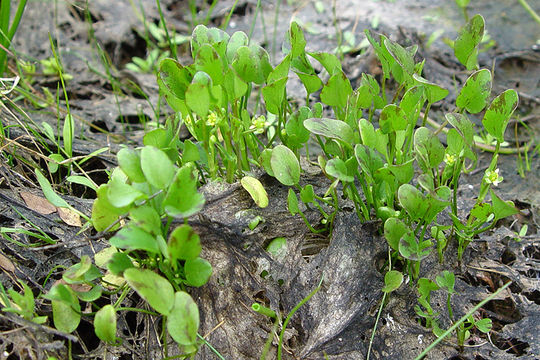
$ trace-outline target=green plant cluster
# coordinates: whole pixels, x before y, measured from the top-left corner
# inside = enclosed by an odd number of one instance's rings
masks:
[[[434,122],[429,118],[430,106],[448,96],[448,90],[422,77],[423,61],[416,61],[417,45],[406,48],[382,35],[366,31],[367,38],[373,47],[382,67],[381,81],[365,73],[354,90],[335,54],[323,52],[306,52],[304,35],[299,25],[292,22],[283,48],[285,56],[275,67],[270,66],[266,52],[256,45],[250,45],[246,35],[238,31],[230,36],[219,30],[198,26],[194,31],[191,44],[194,62],[186,66],[168,58],[161,63],[158,81],[169,104],[185,123],[202,155],[196,162],[202,179],[224,177],[231,182],[257,165],[290,189],[288,196],[289,212],[301,215],[313,232],[331,229],[333,218],[341,206],[337,191],[339,187],[346,198],[352,202],[360,219],[367,220],[378,218],[384,222],[384,234],[392,251],[392,260],[404,261],[408,275],[418,281],[421,261],[429,255],[434,242],[441,260],[449,239],[458,241],[458,260],[475,236],[492,228],[501,218],[518,213],[512,202],[502,200],[491,188],[503,180],[498,174],[497,161],[506,126],[519,101],[515,90],[506,90],[491,100],[492,73],[487,69],[478,69],[477,54],[484,31],[484,19],[476,14],[461,30],[454,42],[454,54],[471,74],[459,91],[453,111],[444,115],[445,122],[433,130],[425,126]],[[466,219],[459,218],[457,199],[459,180],[466,166],[477,164],[473,138],[475,130],[469,116],[483,112],[483,128],[496,142],[491,162],[486,171],[474,206]],[[308,142],[313,136],[323,150],[316,163],[332,183],[324,194],[315,194],[312,184],[301,186],[300,150],[304,148],[310,162]],[[248,113],[248,101],[253,89],[258,88],[264,102],[268,121],[261,136],[253,130],[253,119]],[[297,75],[307,92],[306,106],[293,110],[287,98],[286,86],[291,72]],[[301,210],[300,201],[321,211],[322,224],[310,225]],[[311,62],[319,62],[328,78],[325,82]],[[321,117],[324,106],[333,110],[334,118]],[[311,103],[311,96],[318,93],[321,103]],[[395,275],[387,286],[395,287],[395,279],[403,278]],[[391,93],[386,87],[391,81],[395,90]],[[485,200],[489,193],[492,201]]]
[[[492,320],[488,318],[476,319],[471,315],[466,316],[467,321],[460,321],[458,324],[455,320],[451,303],[451,296],[456,294],[455,288],[455,278],[454,274],[448,271],[444,271],[437,276],[435,282],[427,278],[420,278],[417,283],[417,287],[419,295],[418,302],[420,304],[415,305],[415,311],[420,318],[424,319],[426,327],[431,328],[436,336],[439,337],[445,332],[439,325],[438,314],[433,309],[430,303],[431,293],[438,290],[446,292],[446,306],[449,318],[452,323],[457,325],[456,332],[457,334],[458,346],[463,347],[466,340],[470,337],[472,328],[476,328],[483,333],[487,333],[491,330],[492,324]]]
[[[392,268],[393,262],[403,261],[405,272],[414,280],[420,295],[417,313],[438,336],[442,333],[429,302],[431,292],[440,289],[447,291],[449,316],[453,320],[449,296],[455,293],[453,275],[444,272],[435,282],[419,277],[421,263],[430,253],[435,243],[441,263],[449,240],[458,241],[458,260],[467,246],[477,235],[494,227],[498,220],[518,212],[513,204],[500,198],[492,189],[502,180],[497,168],[497,160],[507,124],[518,103],[517,92],[506,90],[491,100],[492,73],[487,69],[478,69],[478,48],[484,32],[484,19],[476,14],[463,28],[454,42],[455,56],[472,73],[458,92],[454,110],[444,115],[445,122],[430,130],[430,106],[448,96],[448,90],[422,77],[424,61],[417,61],[417,46],[405,47],[381,35],[366,30],[366,36],[382,65],[381,80],[364,73],[355,89],[344,72],[338,57],[330,52],[307,52],[304,35],[298,23],[292,22],[283,46],[284,57],[275,67],[270,64],[269,55],[261,46],[252,44],[242,31],[230,35],[221,30],[200,25],[194,28],[190,44],[194,63],[186,66],[171,58],[160,61],[157,79],[160,90],[175,113],[166,126],[147,132],[139,149],[122,148],[117,155],[118,167],[111,171],[109,182],[96,188],[97,198],[93,204],[91,223],[100,234],[115,231],[99,268],[87,256],[65,271],[61,280],[43,296],[52,303],[54,325],[68,334],[77,328],[83,316],[94,316],[94,327],[98,338],[117,345],[116,320],[118,311],[140,311],[164,317],[164,327],[188,356],[197,352],[199,316],[197,305],[186,291],[188,287],[205,285],[212,273],[212,266],[201,257],[200,237],[188,223],[188,218],[202,210],[204,199],[197,189],[201,183],[222,178],[231,183],[239,179],[259,207],[268,206],[267,194],[261,183],[249,174],[258,167],[289,188],[287,202],[291,215],[300,215],[312,232],[331,231],[335,216],[346,201],[352,203],[359,218],[364,221],[379,219],[390,250],[381,310],[388,294],[400,287],[405,274]],[[492,158],[483,178],[475,204],[466,219],[459,217],[457,196],[460,177],[466,167],[475,165],[474,126],[468,116],[482,113],[482,127],[496,141]],[[33,311],[34,299],[25,286],[23,294],[1,291],[4,307],[32,321],[43,322]],[[301,183],[303,153],[310,164],[318,165],[331,184],[319,194],[312,184]],[[295,109],[287,94],[287,83],[292,75],[298,77],[306,90],[306,105]],[[457,320],[454,324],[461,346],[474,325],[483,332],[489,324],[471,318],[468,322]],[[155,311],[125,308],[120,305],[130,290],[135,290]],[[73,118],[69,114],[65,119],[63,152],[68,158],[72,156]],[[43,175],[35,171],[40,183],[56,206],[69,207],[53,190]],[[322,221],[311,225],[304,213],[305,207],[319,209]],[[313,139],[322,150],[314,162],[308,147]],[[181,142],[178,136],[181,125],[185,125],[193,138]],[[92,314],[82,314],[81,302],[92,303]],[[119,293],[116,300],[103,306],[96,301],[105,296],[111,300]],[[58,167],[64,158],[51,156]],[[332,111],[333,118],[323,117],[324,110]],[[278,315],[269,309],[266,314]],[[321,102],[312,101],[318,95]]]
[[[184,354],[193,354],[198,349],[197,334],[199,319],[198,307],[186,291],[187,286],[200,287],[207,282],[212,272],[212,266],[200,256],[201,248],[199,236],[184,220],[201,210],[205,200],[197,190],[196,170],[192,162],[184,163],[180,161],[175,134],[163,129],[156,129],[146,134],[143,141],[144,147],[136,149],[122,148],[117,155],[119,166],[111,172],[110,181],[96,189],[97,197],[93,204],[91,221],[97,231],[118,231],[109,240],[111,247],[103,251],[100,262],[107,273],[105,274],[85,256],[63,274],[63,281],[55,284],[44,297],[52,302],[53,320],[56,328],[67,333],[74,331],[78,326],[82,316],[80,302],[92,303],[97,310],[94,314],[94,326],[97,337],[113,345],[121,341],[116,336],[116,312],[121,311],[145,311],[141,309],[123,308],[121,302],[132,288],[156,311],[150,313],[163,316],[169,334],[182,348]],[[99,307],[95,302],[103,296],[112,294],[103,287],[112,277],[117,290],[122,293],[114,303]],[[175,221],[181,225],[171,228]]]

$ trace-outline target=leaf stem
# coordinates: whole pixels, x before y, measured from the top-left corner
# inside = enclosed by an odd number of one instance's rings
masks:
[[[296,305],[289,313],[286,318],[283,324],[282,329],[279,336],[279,342],[278,346],[277,359],[281,360],[282,356],[282,352],[283,338],[286,328],[289,322],[292,317],[300,307],[306,303],[314,295],[320,290],[324,277],[321,277],[320,281],[316,288]]]

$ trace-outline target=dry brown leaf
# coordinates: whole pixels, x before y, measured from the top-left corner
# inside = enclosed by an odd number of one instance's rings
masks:
[[[15,271],[15,267],[13,263],[5,256],[1,253],[0,254],[0,267],[5,270],[13,273]]]
[[[57,208],[57,211],[60,218],[67,224],[71,226],[81,227],[82,225],[80,218],[80,216],[75,212],[70,209],[66,208]]]
[[[52,213],[56,211],[56,207],[49,202],[46,198],[38,196],[26,191],[20,191],[20,195],[24,201],[27,207],[43,215],[47,215]]]

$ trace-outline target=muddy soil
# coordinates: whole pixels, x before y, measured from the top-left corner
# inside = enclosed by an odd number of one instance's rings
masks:
[[[378,222],[361,223],[351,207],[344,206],[331,236],[314,236],[299,217],[291,217],[286,208],[287,189],[267,175],[258,175],[269,193],[270,206],[259,210],[239,184],[212,184],[202,187],[207,202],[200,215],[190,221],[203,240],[203,255],[215,269],[209,284],[190,292],[199,306],[201,317],[200,333],[227,359],[258,359],[267,340],[275,330],[270,320],[250,310],[254,300],[288,314],[324,278],[323,287],[293,316],[285,335],[284,359],[365,359],[382,294],[383,276],[380,271],[388,250]],[[106,146],[108,150],[85,163],[83,168],[98,185],[107,181],[107,171],[116,165],[114,155],[122,144],[140,147],[148,122],[161,121],[172,112],[159,98],[155,75],[129,71],[124,66],[135,56],[147,56],[144,21],[159,22],[155,0],[126,1],[93,0],[86,13],[84,1],[30,1],[13,45],[19,57],[33,63],[52,56],[49,35],[60,53],[66,73],[73,75],[67,87],[70,109],[76,120],[74,156],[84,156]],[[510,280],[514,283],[476,314],[493,320],[491,336],[474,331],[463,350],[458,348],[454,336],[441,343],[428,355],[428,359],[539,359],[540,353],[540,237],[538,223],[540,212],[540,156],[532,150],[529,154],[530,169],[521,176],[516,170],[520,160],[515,155],[501,156],[498,163],[505,181],[496,190],[504,199],[514,201],[522,213],[501,222],[470,245],[461,264],[455,260],[456,245],[451,243],[442,266],[434,253],[422,263],[421,276],[432,277],[444,269],[455,272],[457,295],[452,298],[455,315],[460,316]],[[337,47],[336,27],[355,36],[351,51],[344,54],[343,67],[354,85],[363,71],[377,75],[380,71],[371,50],[361,47],[364,28],[374,28],[405,45],[420,44],[419,55],[426,59],[425,77],[451,90],[448,98],[433,108],[435,118],[452,107],[456,87],[468,77],[441,38],[454,38],[464,19],[453,2],[439,0],[387,1],[337,0],[334,12],[331,1],[261,1],[262,9],[256,14],[256,0],[239,0],[230,22],[228,31],[244,30],[267,49],[275,62],[282,57],[281,42],[291,19],[303,24],[309,51],[329,51]],[[33,166],[47,167],[42,155],[52,143],[39,143],[18,124],[27,120],[6,100],[0,118],[8,136],[0,147],[18,158],[0,158],[0,227],[32,230],[36,225],[58,244],[31,248],[32,236],[2,233],[0,240],[0,280],[5,288],[17,287],[17,279],[30,284],[35,294],[46,291],[63,273],[57,266],[69,267],[85,255],[91,256],[107,246],[107,239],[94,237],[95,231],[84,229],[54,208],[48,210],[33,172]],[[473,1],[468,14],[482,13],[495,45],[479,56],[481,66],[495,69],[494,94],[511,87],[520,93],[518,113],[524,123],[512,122],[506,135],[510,146],[539,141],[540,63],[539,28],[515,0]],[[162,359],[160,320],[130,312],[120,314],[117,333],[124,341],[117,347],[106,346],[95,336],[91,323],[85,320],[72,335],[63,334],[50,327],[35,325],[0,311],[0,359],[22,359],[67,358],[69,339],[74,359]],[[402,286],[385,305],[373,344],[371,359],[413,359],[436,337],[418,322],[414,309],[417,296],[411,286]],[[168,24],[180,34],[189,36],[191,27],[188,1],[162,0],[161,5]],[[44,121],[57,131],[57,117],[65,115],[54,105],[40,107],[10,94],[10,99],[26,112],[39,132]],[[462,176],[460,212],[465,215],[472,205],[490,156],[481,153],[477,171]],[[62,185],[64,200],[88,215],[96,193],[83,187]],[[56,97],[59,78],[36,73],[33,85],[34,94],[42,99],[47,90]],[[211,25],[220,26],[236,1],[220,0],[209,18]],[[277,236],[287,236],[287,254],[278,260],[263,249]],[[306,172],[302,179],[322,191],[327,184],[324,176],[315,170]],[[305,96],[299,83],[290,82],[291,101],[301,104]],[[209,347],[202,345],[195,359],[217,359]],[[49,301],[37,299],[38,313],[52,315]],[[125,299],[125,306],[145,306],[135,292]],[[249,231],[247,225],[258,214],[265,219],[264,225]],[[435,311],[445,314],[445,298],[434,297]],[[197,1],[200,19],[205,19],[209,1]],[[187,46],[180,46],[179,61],[190,62]],[[174,342],[168,339],[169,357],[179,354]],[[518,240],[516,232],[527,223],[528,233]],[[429,36],[438,30],[442,35],[427,47]],[[318,213],[305,210],[311,222],[318,222]],[[103,67],[102,54],[110,61],[110,69]],[[267,358],[276,358],[275,341]],[[120,84],[125,91],[118,95],[113,84]],[[61,107],[65,107],[64,94],[59,95]],[[442,315],[443,326],[451,322]]]

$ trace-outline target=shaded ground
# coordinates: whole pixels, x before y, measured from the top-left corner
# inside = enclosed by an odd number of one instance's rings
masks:
[[[226,359],[257,359],[272,328],[272,323],[249,309],[254,300],[287,313],[324,278],[324,287],[297,312],[286,335],[286,358],[324,359],[364,359],[382,294],[383,275],[378,271],[386,256],[386,241],[378,235],[378,223],[361,224],[352,210],[340,213],[331,239],[311,235],[299,217],[292,218],[286,210],[286,190],[271,177],[261,176],[271,198],[269,208],[256,210],[251,200],[238,184],[205,186],[206,206],[198,218],[191,221],[203,240],[203,254],[215,268],[209,284],[192,292],[201,310],[201,333]],[[98,183],[105,182],[120,144],[141,145],[147,121],[160,121],[171,112],[163,104],[158,110],[158,89],[153,74],[144,75],[123,69],[133,56],[145,57],[144,24],[136,14],[143,8],[148,21],[156,22],[159,18],[154,0],[137,2],[97,0],[90,3],[91,27],[85,20],[84,4],[30,2],[15,42],[18,53],[36,61],[51,56],[48,32],[59,47],[66,72],[74,76],[67,87],[71,110],[76,119],[74,156],[83,156],[108,145],[109,150],[87,162],[83,168]],[[534,359],[540,357],[540,246],[538,233],[540,160],[537,153],[530,152],[530,170],[523,179],[516,171],[517,156],[501,156],[498,163],[505,180],[497,190],[504,198],[515,201],[523,213],[500,223],[499,227],[470,245],[461,264],[452,259],[456,249],[448,248],[444,267],[432,255],[422,265],[421,276],[448,270],[456,272],[458,296],[454,297],[455,314],[460,316],[508,280],[515,282],[508,290],[482,308],[480,315],[493,319],[494,327],[490,338],[475,332],[468,345],[460,354],[452,338],[431,351],[429,359]],[[71,266],[84,254],[91,255],[108,245],[105,239],[89,240],[91,230],[78,235],[79,227],[70,225],[53,208],[49,214],[27,193],[42,196],[33,175],[33,166],[47,166],[40,154],[49,155],[22,127],[13,126],[4,144],[5,150],[20,157],[13,161],[3,156],[0,171],[0,227],[30,229],[34,223],[59,244],[31,249],[27,246],[36,240],[19,233],[0,239],[0,281],[9,288],[19,279],[28,282],[36,292],[44,291],[43,283],[55,265]],[[518,111],[530,130],[514,123],[506,135],[510,144],[532,138],[538,143],[540,92],[538,38],[538,27],[514,1],[477,1],[469,12],[484,14],[490,35],[498,44],[479,58],[488,69],[496,59],[494,93],[510,87],[519,90],[521,101]],[[454,6],[441,1],[362,1],[339,1],[336,11],[339,28],[356,34],[356,46],[362,42],[362,29],[374,26],[406,45],[425,42],[434,31],[441,28],[452,39],[463,20]],[[416,294],[410,287],[402,286],[385,308],[373,346],[373,359],[414,359],[435,337],[415,319]],[[262,1],[263,9],[253,31],[253,40],[262,43],[279,59],[280,42],[293,16],[306,26],[308,49],[329,51],[337,46],[330,2],[324,2],[324,13],[318,13],[312,1],[288,1],[281,5],[275,31],[276,47],[274,51],[274,1]],[[154,319],[126,312],[119,321],[119,336],[125,339],[122,346],[105,348],[94,335],[91,324],[84,321],[75,333],[74,353],[87,358],[162,358],[162,352],[156,337],[162,326]],[[65,337],[43,327],[33,327],[8,314],[0,313],[0,350],[19,358],[42,358],[45,352],[66,359]],[[451,90],[447,101],[434,110],[447,110],[455,98],[455,83],[463,83],[467,76],[453,58],[450,50],[439,39],[430,48],[420,47],[420,55],[426,58],[425,77]],[[370,51],[355,50],[345,55],[344,69],[354,83],[364,71],[376,74],[379,70]],[[190,34],[187,1],[161,1],[166,20],[182,34]],[[479,170],[463,177],[461,212],[467,213],[487,163],[487,156],[480,156]],[[57,190],[67,192],[63,197],[79,210],[89,215],[94,192],[61,183]],[[229,28],[249,32],[257,1],[239,1]],[[57,128],[56,106],[38,109],[28,102],[17,102],[37,125],[44,121]],[[272,238],[287,235],[289,251],[285,257],[276,261],[264,249]],[[43,96],[42,86],[56,94],[58,78],[36,74],[35,95]],[[2,111],[3,128],[26,121],[7,101]],[[234,1],[219,1],[211,18],[213,25],[220,25]],[[116,95],[110,78],[122,84],[133,82],[148,96],[148,100],[134,88]],[[112,74],[108,76],[89,30],[113,63]],[[323,188],[325,178],[315,171],[302,178]],[[253,231],[246,231],[248,222],[258,214],[267,221]],[[215,355],[203,345],[197,359],[215,359]],[[515,234],[524,223],[530,225],[526,236],[518,242]],[[135,294],[126,299],[126,306],[141,306],[141,300]],[[294,82],[289,93],[297,93],[294,102],[306,97]],[[39,299],[39,310],[50,316],[50,305]],[[60,269],[54,270],[46,288],[62,275]],[[441,313],[446,299],[433,299]],[[189,62],[186,48],[179,56]],[[306,212],[316,222],[318,213]],[[260,275],[264,270],[271,275],[263,279]],[[176,350],[171,339],[170,356]]]

